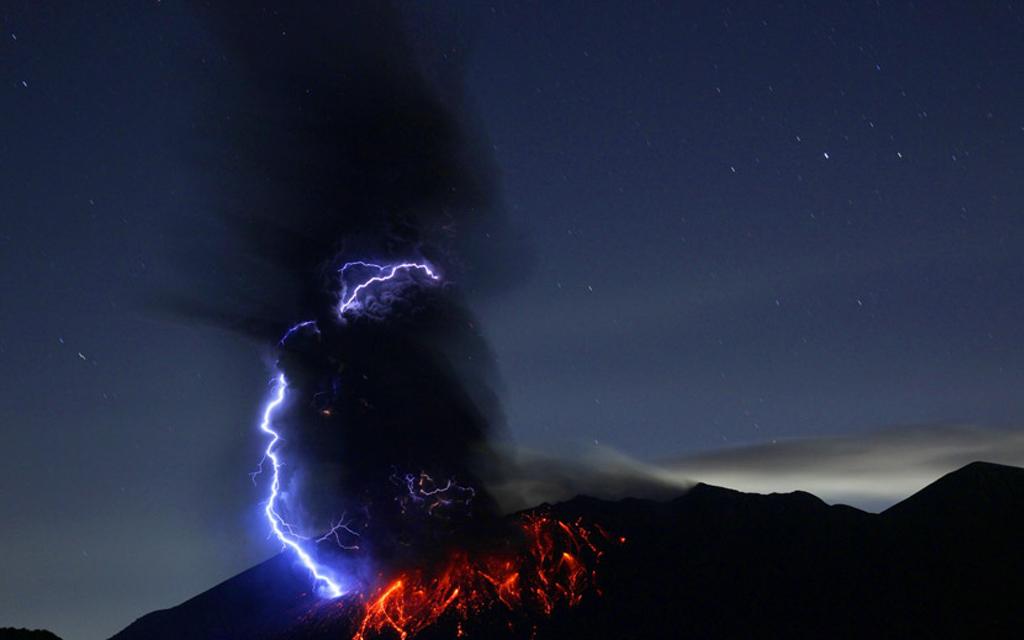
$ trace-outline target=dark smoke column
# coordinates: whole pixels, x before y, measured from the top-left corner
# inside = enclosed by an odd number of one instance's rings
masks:
[[[455,66],[447,66],[425,75],[403,33],[399,12],[381,2],[282,4],[275,9],[202,7],[200,11],[224,43],[223,76],[210,76],[211,105],[204,121],[210,134],[211,185],[235,242],[216,265],[224,280],[210,284],[208,264],[201,281],[215,303],[188,303],[189,311],[223,322],[275,345],[274,372],[287,382],[287,391],[272,415],[281,475],[277,507],[293,534],[327,564],[356,556],[398,565],[413,557],[420,562],[488,523],[495,509],[485,487],[492,427],[500,414],[491,386],[494,368],[490,353],[462,299],[462,290],[498,289],[523,273],[522,253],[498,211],[492,162],[467,122]],[[347,295],[382,268],[407,262],[428,265],[437,279],[413,268],[362,290],[347,309]]]
[[[315,321],[301,323],[282,338],[277,366],[287,381],[289,404],[274,420],[285,441],[280,451],[286,460],[299,461],[300,468],[287,474],[291,482],[283,500],[289,511],[304,514],[302,529],[335,531],[323,539],[348,555],[356,550],[376,561],[399,562],[409,557],[421,562],[487,523],[495,512],[478,471],[487,454],[489,422],[468,394],[440,345],[450,341],[466,341],[460,332],[471,326],[464,312],[426,263],[419,263],[427,276],[413,269],[379,282],[365,276],[356,281],[368,283],[347,309],[340,310],[347,298]],[[386,267],[360,266],[348,271],[390,272]]]

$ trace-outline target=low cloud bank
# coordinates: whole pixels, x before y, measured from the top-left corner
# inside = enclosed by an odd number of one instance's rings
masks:
[[[628,496],[659,498],[681,493],[698,482],[758,493],[808,491],[831,503],[842,503],[877,512],[911,495],[948,472],[978,460],[1024,467],[1024,429],[990,428],[966,425],[926,425],[888,429],[839,437],[792,439],[732,448],[656,462],[641,462],[606,449],[577,460],[566,461],[527,452],[515,453],[507,481],[497,491],[505,509],[520,508],[543,501],[556,501],[583,494],[612,499]]]

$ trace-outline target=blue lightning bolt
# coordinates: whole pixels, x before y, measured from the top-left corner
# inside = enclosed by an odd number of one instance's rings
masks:
[[[260,430],[271,437],[256,472],[249,474],[255,483],[255,476],[262,472],[264,462],[270,460],[273,472],[269,496],[265,504],[264,513],[273,533],[282,545],[292,550],[312,576],[321,593],[331,598],[336,598],[344,595],[344,591],[311,556],[299,542],[312,539],[296,533],[294,527],[286,521],[277,510],[276,504],[280,491],[280,462],[275,449],[282,438],[272,427],[274,413],[283,404],[288,386],[284,374],[279,373],[274,380],[274,386],[269,399],[263,410]],[[420,271],[434,281],[441,279],[428,264],[408,262],[387,266],[361,261],[355,261],[344,264],[339,271],[343,278],[347,270],[357,267],[372,270],[374,274],[353,288],[350,295],[346,285],[343,281],[342,300],[338,307],[339,316],[358,307],[360,294],[372,285],[389,281],[401,273],[412,271]],[[360,535],[348,526],[343,515],[336,524],[332,523],[331,529],[314,542],[320,542],[333,538],[342,549],[358,549],[358,545],[343,545],[338,535],[340,530],[356,536]],[[309,328],[319,334],[319,328],[313,319],[295,325],[286,331],[277,344],[281,346],[296,332]],[[448,486],[424,495],[447,492],[451,487],[451,481]]]
[[[279,470],[281,465],[274,448],[282,438],[272,428],[272,416],[285,399],[287,384],[284,374],[279,374],[275,380],[274,389],[263,413],[260,429],[271,437],[264,454],[272,463],[273,474],[269,499],[266,503],[264,512],[274,534],[283,545],[293,550],[303,564],[312,574],[315,584],[322,585],[324,591],[331,599],[344,595],[340,586],[324,573],[322,569],[298,542],[300,538],[276,510],[276,502],[280,489],[280,475]]]
[[[388,266],[384,266],[361,261],[357,261],[344,264],[339,271],[342,275],[349,269],[356,266],[360,266],[376,270],[377,274],[364,281],[352,289],[351,293],[346,295],[347,288],[343,291],[342,300],[338,307],[339,317],[359,304],[357,299],[361,292],[375,284],[389,281],[395,278],[400,273],[416,270],[420,271],[433,280],[440,280],[440,276],[432,270],[430,266],[424,263],[407,262]]]
[[[307,321],[301,322],[288,329],[278,342],[278,346],[283,346],[286,341],[296,332],[308,327],[312,327],[314,332],[319,333],[319,329],[315,320],[311,320]]]

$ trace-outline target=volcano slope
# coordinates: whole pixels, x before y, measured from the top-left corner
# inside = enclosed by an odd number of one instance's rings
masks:
[[[457,593],[444,613],[411,636],[427,639],[456,637],[594,639],[718,638],[1019,637],[1024,625],[1024,469],[977,462],[949,474],[879,515],[840,505],[830,506],[809,493],[754,495],[702,484],[675,499],[663,502],[633,499],[610,502],[584,497],[541,507],[509,518],[544,517],[566,523],[585,522],[602,531],[600,558],[594,559],[594,575],[577,600],[561,600],[547,612],[534,607],[510,607],[498,599],[463,616],[456,614]],[[147,614],[114,636],[113,640],[229,639],[395,638],[404,630],[385,624],[360,630],[360,621],[375,596],[361,603],[356,596],[325,602],[310,593],[310,579],[282,553],[175,607]],[[385,618],[396,611],[380,609]]]

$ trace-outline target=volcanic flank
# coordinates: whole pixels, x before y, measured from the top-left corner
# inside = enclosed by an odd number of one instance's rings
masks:
[[[1016,637],[1024,620],[1018,597],[1024,590],[1024,555],[1019,548],[1024,532],[1024,469],[976,462],[946,476],[905,501],[878,515],[843,506],[829,506],[808,493],[754,495],[700,484],[675,500],[660,502],[632,499],[613,502],[582,498],[508,517],[510,524],[545,517],[553,521],[598,523],[619,536],[605,542],[596,580],[573,607],[562,601],[548,614],[533,608],[511,607],[497,599],[467,620],[454,605],[424,627],[401,627],[417,638],[452,638],[462,633],[473,638],[704,638]],[[365,637],[400,638],[403,632],[362,606],[366,603],[355,595],[326,602],[310,594],[308,576],[289,554],[283,553],[174,608],[149,614],[122,631],[113,640],[200,638],[274,638],[282,640]]]

